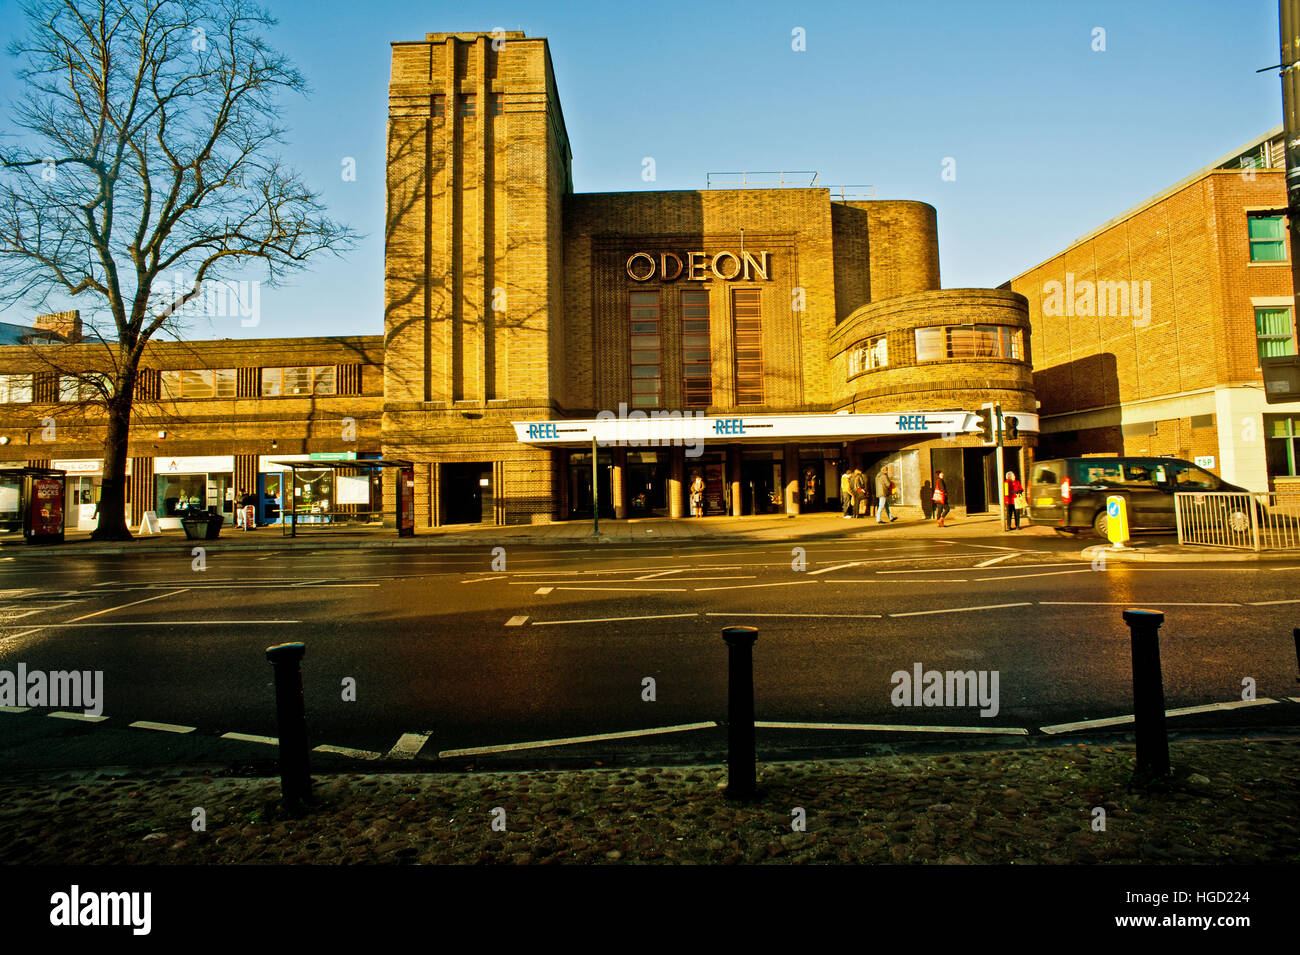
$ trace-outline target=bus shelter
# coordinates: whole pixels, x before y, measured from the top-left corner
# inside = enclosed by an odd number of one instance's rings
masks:
[[[64,522],[65,470],[40,467],[0,468],[0,532],[21,531],[28,544],[61,543],[64,539]]]
[[[414,536],[414,470],[412,461],[376,458],[347,460],[277,461],[273,463],[291,472],[290,487],[283,491],[281,528],[284,536],[296,537],[299,527],[319,529],[382,525],[384,521],[383,473],[387,470],[395,473],[396,483],[394,523],[399,537]]]

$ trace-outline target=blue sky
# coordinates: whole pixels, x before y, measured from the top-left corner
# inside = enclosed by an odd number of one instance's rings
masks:
[[[1088,230],[1282,121],[1277,72],[1254,73],[1278,60],[1277,4],[1272,0],[1065,3],[1045,0],[819,3],[545,3],[460,4],[407,0],[270,0],[280,23],[269,39],[294,59],[313,87],[312,98],[284,103],[292,138],[285,154],[323,194],[331,212],[369,237],[343,260],[324,259],[280,288],[262,291],[260,324],[245,329],[238,320],[198,320],[187,332],[193,339],[382,333],[382,240],[386,100],[390,41],[420,39],[428,32],[509,29],[549,38],[579,192],[704,188],[708,172],[743,170],[817,170],[824,185],[871,184],[878,198],[925,200],[938,209],[943,286],[993,287],[1048,257]],[[7,42],[16,26],[12,0],[0,0],[0,33]],[[13,95],[13,61],[4,60],[0,107]],[[642,158],[655,157],[657,181],[642,181]],[[356,182],[341,180],[343,158],[356,159]],[[940,179],[944,158],[955,159],[955,181]],[[806,50],[791,49],[794,29],[804,30]],[[1092,50],[1097,26],[1105,30],[1105,52]],[[30,316],[10,308],[0,321],[23,322]]]

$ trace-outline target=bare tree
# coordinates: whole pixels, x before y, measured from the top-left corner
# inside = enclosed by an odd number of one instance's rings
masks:
[[[187,302],[202,294],[205,283],[232,282],[239,271],[254,268],[272,284],[319,252],[342,252],[358,238],[352,230],[328,217],[318,197],[276,153],[285,132],[277,117],[280,94],[308,92],[304,79],[288,60],[267,45],[262,34],[276,21],[249,0],[32,0],[24,6],[28,34],[11,46],[25,88],[10,109],[18,134],[0,148],[0,301],[45,306],[52,298],[91,299],[94,312],[112,319],[98,328],[112,356],[104,392],[105,426],[103,496],[95,539],[126,539],[125,476],[131,415],[143,349],[156,334],[174,336]]]

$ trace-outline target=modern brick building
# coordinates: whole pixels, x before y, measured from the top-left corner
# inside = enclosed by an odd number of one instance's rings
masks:
[[[1037,431],[1027,302],[1015,290],[940,289],[935,209],[911,201],[834,201],[828,188],[760,188],[585,194],[573,192],[570,148],[546,40],[517,34],[440,34],[393,44],[388,133],[384,336],[157,344],[147,353],[131,447],[131,512],[169,515],[184,501],[225,506],[255,492],[263,520],[284,512],[287,497],[279,461],[352,455],[413,462],[416,529],[451,523],[531,523],[591,515],[593,482],[604,510],[617,516],[683,515],[695,475],[705,481],[705,513],[798,512],[838,507],[839,477],[851,465],[873,475],[890,464],[901,504],[922,504],[935,469],[942,468],[955,505],[983,511],[996,498],[995,453],[981,442],[976,412],[993,401],[1018,420],[1019,434],[1008,436],[1008,466],[1021,470]],[[96,417],[38,356],[48,346],[67,364],[92,370],[104,344],[1,347],[0,463],[71,464],[70,512],[94,503],[99,453]],[[293,494],[301,509],[305,493],[332,514],[340,507],[323,484]],[[54,316],[42,333],[77,338],[68,316]],[[40,423],[50,416],[78,422],[47,441]]]
[[[1091,452],[1168,455],[1197,460],[1232,483],[1263,491],[1299,473],[1300,403],[1266,404],[1260,357],[1297,353],[1282,135],[1280,126],[1099,226],[1058,254],[1006,283],[1028,300],[1034,339],[1034,387],[1041,405],[1040,457]]]

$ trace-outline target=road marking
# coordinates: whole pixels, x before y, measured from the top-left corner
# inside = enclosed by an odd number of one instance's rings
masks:
[[[649,615],[621,617],[593,618],[570,620],[552,620],[544,621],[534,620],[532,626],[605,622],[615,622],[637,620],[695,617],[697,613],[679,613],[675,614]]]
[[[0,707],[0,712],[9,713],[21,713],[29,711],[32,707],[24,707],[5,705]]]
[[[990,566],[1019,555],[1019,551],[988,559],[973,566],[976,568],[981,568]]]
[[[71,622],[77,622],[82,620],[134,606],[155,600],[177,595],[182,593],[187,592],[187,588],[168,593],[156,595],[126,604],[98,611],[75,618]]]
[[[833,579],[827,578],[824,582],[829,584],[846,583],[886,584],[893,586],[907,584],[927,584],[939,582],[970,582],[965,578],[927,578],[915,580],[897,579],[886,580],[858,578],[837,578]],[[881,571],[877,573],[907,573],[904,571]]]
[[[881,618],[882,614],[832,614],[810,613],[761,613],[739,612],[730,613],[716,612],[708,612],[704,616],[725,617],[779,617],[812,618],[856,619],[867,618]]]
[[[328,753],[369,760],[379,759],[382,754],[375,752],[345,747],[322,744],[313,748],[314,752]]]
[[[414,759],[430,737],[431,733],[403,733],[387,754],[387,758],[408,759]]]
[[[533,592],[538,595],[545,595],[551,593],[554,589],[553,587],[548,586],[544,587],[540,587]]]
[[[462,580],[461,583],[474,583],[495,580],[502,579],[509,575],[495,575],[497,576],[483,577],[467,580]]]
[[[853,561],[832,566],[808,572],[810,576],[816,575],[853,567],[861,566],[864,561]]]
[[[1250,602],[1250,605],[1257,606],[1263,606],[1300,603],[1300,599],[1286,599],[1284,600],[1262,601],[1254,602]]]
[[[817,581],[806,580],[802,581],[779,582],[729,586],[720,586],[701,588],[695,588],[695,592],[702,592],[743,589],[804,585],[817,583]]]
[[[1135,716],[1127,715],[1039,727],[1041,732],[1051,735],[1078,730],[1125,724],[1134,722]],[[1166,717],[1171,717],[1239,708],[1251,706],[1275,703],[1279,701],[1270,698],[1262,698],[1252,701],[1234,701],[1165,710]]]
[[[557,586],[556,589],[565,591],[625,592],[641,593],[664,592],[684,592],[689,588],[633,588],[611,587],[597,587]]]
[[[989,605],[932,610],[891,613],[890,617],[902,617],[960,612],[964,612],[1027,606],[1031,606],[1033,602],[1020,602],[995,605]]]
[[[614,740],[682,732],[711,728],[715,728],[718,724],[712,721],[638,730],[527,742],[441,751],[438,758],[448,758],[474,755],[500,753],[522,750]]]
[[[979,568],[973,566],[958,568],[939,568],[931,569],[919,568],[908,570],[882,570],[874,572],[883,575],[888,574],[892,575],[914,573],[935,573],[960,569],[968,572]],[[1075,561],[1059,561],[1052,563],[1028,564],[1017,565],[1015,569],[1058,568],[1076,566],[1081,566],[1090,569],[1091,565],[1085,562]],[[999,571],[1005,568],[994,568]]]
[[[673,573],[677,573],[691,568],[675,568],[649,573],[634,579],[639,580],[647,580]]]
[[[1028,729],[1017,727],[928,726],[924,725],[870,724],[812,723],[756,721],[754,725],[758,728],[785,729],[806,729],[850,731],[948,733],[998,735],[1028,735]]]
[[[1123,606],[1127,607],[1136,606],[1139,601],[1131,600],[1122,602],[1086,601],[1039,601],[1039,605],[1095,606]],[[1146,601],[1141,601],[1143,606],[1205,606],[1209,607],[1242,606],[1238,603],[1188,602]]]
[[[528,619],[528,615],[519,615],[510,617],[504,625],[508,627],[519,626],[523,626]]]
[[[148,721],[137,721],[129,724],[129,727],[146,729],[179,734],[194,732],[197,728],[192,726]]]
[[[1017,579],[1052,576],[1069,575],[1094,572],[1089,568],[1074,570],[1056,571],[1036,573],[995,576],[984,578],[977,578],[975,582]]]
[[[260,743],[270,745],[279,745],[279,738],[258,735],[230,732],[222,734],[221,738],[240,741]]]
[[[55,711],[46,715],[52,718],[68,719],[85,722],[98,723],[110,718],[106,716],[94,716],[79,712],[59,711]]]
[[[300,620],[276,619],[266,620],[180,620],[79,623],[75,622],[46,624],[30,632],[35,632],[40,630],[58,628],[135,627],[164,626],[222,626],[245,625],[273,625],[300,624]],[[12,636],[20,636],[24,634],[16,634]]]

